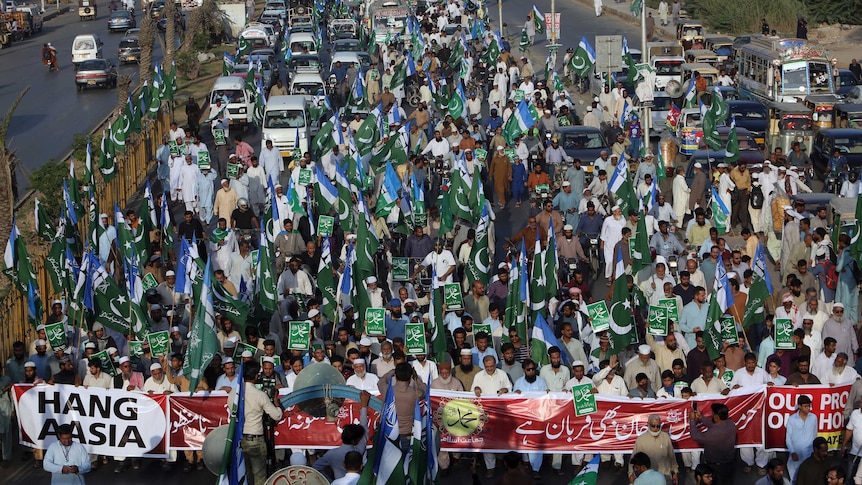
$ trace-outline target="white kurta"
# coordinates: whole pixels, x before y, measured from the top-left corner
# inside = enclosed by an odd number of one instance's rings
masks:
[[[719,179],[719,186],[718,190],[719,196],[727,209],[731,210],[732,206],[731,201],[731,196],[730,191],[735,188],[735,184],[727,173],[722,173]]]
[[[684,176],[680,174],[674,177],[672,189],[673,203],[673,208],[677,221],[677,227],[682,228],[683,226],[683,219],[688,209],[690,194],[691,191],[687,184]]]
[[[173,190],[171,191],[172,200],[177,201],[179,193],[175,190],[179,185],[179,178],[182,167],[185,165],[185,160],[184,156],[180,156],[176,157],[171,157],[169,161],[170,173],[170,185]]]
[[[180,168],[177,187],[180,191],[179,198],[184,202],[193,202],[196,200],[197,192],[197,180],[200,173],[198,168],[194,163],[190,164],[184,163]]]
[[[617,220],[612,216],[605,219],[602,227],[601,238],[604,243],[605,271],[606,279],[612,276],[615,263],[614,247],[622,238],[621,230],[625,226],[626,222],[625,218],[621,217]]]

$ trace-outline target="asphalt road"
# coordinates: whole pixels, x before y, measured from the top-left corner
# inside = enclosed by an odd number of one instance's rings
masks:
[[[69,151],[75,134],[89,132],[107,115],[117,102],[116,89],[88,89],[78,94],[74,81],[75,71],[71,62],[71,44],[76,35],[92,33],[98,34],[104,43],[103,56],[117,66],[117,50],[122,33],[109,33],[107,28],[108,4],[107,0],[98,2],[98,18],[94,21],[80,22],[76,9],[44,23],[44,31],[0,51],[0,109],[4,115],[9,106],[26,86],[31,89],[18,106],[13,117],[8,134],[10,145],[21,161],[18,178],[21,190],[29,185],[29,175],[49,161],[62,159]],[[48,72],[41,60],[41,48],[45,42],[51,42],[58,52],[59,72]],[[128,64],[118,67],[118,74],[131,75],[137,84],[138,64]],[[161,60],[161,50],[157,41],[154,56],[154,63]],[[136,15],[139,21],[142,14],[138,11]]]

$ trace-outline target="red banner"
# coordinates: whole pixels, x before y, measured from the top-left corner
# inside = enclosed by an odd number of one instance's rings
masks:
[[[766,448],[774,450],[785,450],[785,426],[788,418],[796,412],[796,401],[799,396],[806,395],[811,398],[812,404],[811,412],[818,419],[818,435],[827,439],[830,449],[837,449],[840,445],[840,440],[843,433],[843,413],[846,406],[854,404],[848,402],[849,392],[852,384],[831,387],[818,385],[814,386],[791,387],[787,386],[767,387],[767,413],[765,421],[766,437]]]
[[[275,442],[276,448],[305,448],[328,449],[337,447],[341,445],[341,432],[346,424],[359,424],[361,407],[359,403],[351,400],[345,400],[334,420],[309,415],[298,406],[290,406],[285,411],[285,418],[277,424],[275,431]],[[378,415],[375,411],[368,409],[368,420],[370,431],[367,436],[368,444],[372,444],[371,437],[376,426]]]
[[[474,450],[504,452],[512,450],[539,453],[569,453],[576,452],[599,453],[630,453],[638,436],[647,431],[648,415],[657,414],[662,418],[664,431],[669,433],[678,450],[690,450],[700,448],[690,435],[690,416],[693,402],[697,401],[700,410],[708,415],[711,402],[720,401],[729,406],[731,419],[736,423],[738,431],[737,446],[761,446],[763,442],[763,410],[765,403],[765,394],[762,389],[752,392],[736,391],[726,398],[681,400],[597,397],[598,412],[583,416],[575,416],[571,395],[563,393],[475,398],[463,393],[436,393],[432,396],[435,423],[440,430],[442,449],[452,451]]]
[[[172,450],[197,450],[202,449],[204,439],[211,431],[222,425],[229,424],[230,414],[227,393],[212,394],[200,393],[192,396],[184,395],[171,395],[169,401],[169,443]]]

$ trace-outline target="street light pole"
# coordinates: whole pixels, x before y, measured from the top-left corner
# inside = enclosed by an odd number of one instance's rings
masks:
[[[505,35],[503,31],[503,19],[502,0],[498,0],[498,4],[499,26],[501,38],[505,38]]]
[[[641,17],[641,35],[642,57],[641,62],[649,64],[649,55],[648,42],[646,28],[646,3],[642,0]],[[651,152],[650,141],[651,109],[648,105],[642,109],[642,117],[641,122],[646,152]],[[640,82],[646,82],[645,80]]]

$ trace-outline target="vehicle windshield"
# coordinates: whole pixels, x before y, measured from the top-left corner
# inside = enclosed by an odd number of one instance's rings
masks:
[[[298,68],[312,68],[315,70],[319,70],[320,64],[319,60],[310,58],[292,58],[289,65],[290,69],[294,70]]]
[[[290,48],[292,52],[312,52],[316,51],[316,46],[313,42],[309,41],[304,42],[298,41],[300,42],[292,42]]]
[[[853,135],[837,137],[834,140],[834,145],[845,154],[862,154],[862,134],[853,134]]]
[[[670,107],[672,103],[673,99],[669,97],[665,97],[654,97],[652,111],[666,111],[670,110]]]
[[[323,83],[294,83],[291,89],[293,94],[316,95],[318,92],[323,90]]]
[[[678,75],[682,73],[682,61],[656,61],[655,67],[656,75]]]
[[[811,115],[793,114],[789,114],[781,117],[779,124],[779,130],[812,130],[813,123]]]
[[[83,39],[75,42],[74,46],[75,50],[91,50],[95,48],[95,42],[91,39]]]
[[[118,10],[111,13],[111,18],[127,18],[131,17],[131,15],[128,11],[124,10]]]
[[[301,128],[305,126],[305,119],[303,111],[299,110],[272,110],[266,112],[264,123],[264,128],[282,129],[289,128]]]
[[[734,52],[732,46],[721,46],[716,49],[716,53],[719,57],[720,56],[732,57]]]
[[[222,99],[222,102],[226,104],[237,103],[245,103],[245,96],[243,90],[217,90],[212,93],[211,100],[211,104],[215,104],[218,99]]]
[[[694,127],[698,128],[702,127],[701,112],[693,112],[685,115],[682,126],[687,127]]]
[[[124,39],[120,41],[119,48],[137,48],[138,46],[138,40],[136,39]]]
[[[354,52],[358,52],[362,50],[360,46],[358,41],[354,42],[339,42],[335,43],[334,47],[334,51],[339,52],[339,51]]]
[[[761,120],[766,118],[766,111],[762,110],[741,108],[735,108],[730,110],[730,117],[735,117],[739,119],[756,120]]]
[[[575,150],[586,149],[605,148],[606,146],[602,134],[595,132],[578,132],[576,133],[564,133],[562,147],[563,145],[564,150]]]
[[[783,89],[786,94],[803,94],[809,92],[810,85],[810,93],[825,92],[831,92],[830,81],[829,67],[826,63],[820,62],[809,62],[802,61],[785,64],[783,67]]]

